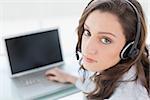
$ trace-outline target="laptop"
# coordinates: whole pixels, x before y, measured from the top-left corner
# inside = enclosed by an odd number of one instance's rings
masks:
[[[42,96],[53,94],[58,92],[62,90],[68,89],[72,87],[74,87],[74,85],[70,84],[65,84],[57,82],[47,80],[44,74],[46,70],[47,70],[54,67],[59,67],[63,69],[65,65],[64,62],[61,47],[59,36],[59,29],[57,28],[50,28],[52,29],[48,29],[41,31],[30,32],[26,34],[20,36],[10,37],[5,39],[6,48],[9,61],[10,69],[10,73],[12,80],[14,84],[17,89],[19,96],[20,94],[21,99],[25,99],[29,100],[38,98]]]

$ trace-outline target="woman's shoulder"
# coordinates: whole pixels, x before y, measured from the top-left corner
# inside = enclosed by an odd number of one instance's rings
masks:
[[[136,75],[135,66],[132,66],[130,70],[126,73],[124,75],[122,78],[123,81],[121,82],[120,83],[118,87],[116,89],[113,95],[107,100],[127,100],[125,99],[132,100],[150,100],[150,98],[147,91],[145,87],[143,87],[141,83],[139,82],[141,81],[136,80],[138,81],[131,81],[129,80],[134,80],[136,76],[134,75]]]
[[[131,82],[128,82],[120,84],[121,85],[117,88],[116,89],[113,95],[111,96],[109,100],[127,100],[125,99],[132,100],[150,100],[150,98],[145,87],[144,87],[140,84],[137,82],[133,82],[135,81]]]

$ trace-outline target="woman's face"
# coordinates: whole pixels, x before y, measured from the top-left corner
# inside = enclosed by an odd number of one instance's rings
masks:
[[[83,64],[84,68],[90,71],[96,72],[100,72],[111,67],[116,64],[120,61],[120,53],[125,43],[125,37],[123,33],[123,30],[120,23],[119,22],[117,16],[107,12],[101,12],[98,10],[96,10],[91,13],[90,14],[87,18],[84,25],[84,32],[82,38],[82,48],[81,46],[83,57]]]

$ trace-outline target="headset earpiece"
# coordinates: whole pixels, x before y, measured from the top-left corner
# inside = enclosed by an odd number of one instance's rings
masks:
[[[134,40],[133,42],[128,43],[121,52],[120,54],[120,58],[124,60],[128,58],[130,58],[134,59],[139,53],[139,49],[135,48],[132,48],[134,44]]]
[[[134,41],[129,43],[123,48],[123,49],[120,54],[120,58],[124,60],[128,58],[129,57],[129,53],[134,43]]]
[[[133,59],[138,56],[139,52],[139,49],[137,48],[133,48],[133,50],[132,48],[128,54],[129,57]]]

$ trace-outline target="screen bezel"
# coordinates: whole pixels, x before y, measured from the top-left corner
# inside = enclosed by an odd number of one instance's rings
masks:
[[[60,31],[59,27],[55,27],[51,28],[48,28],[40,30],[31,31],[23,33],[20,34],[7,37],[4,38],[5,46],[5,48],[6,52],[9,65],[10,75],[10,77],[15,78],[13,77],[18,77],[24,75],[36,72],[44,70],[58,66],[56,67],[58,67],[64,64],[64,60],[63,53],[61,45],[60,32]],[[60,48],[62,56],[62,61],[52,64],[47,65],[40,67],[24,71],[23,71],[16,73],[13,74],[12,69],[12,67],[10,61],[9,53],[7,52],[9,52],[7,48],[6,41],[6,40],[10,39],[15,38],[26,36],[37,34],[39,33],[40,35],[40,32],[53,31],[53,30],[57,30],[58,32],[58,37],[59,35],[58,39],[59,37]]]

